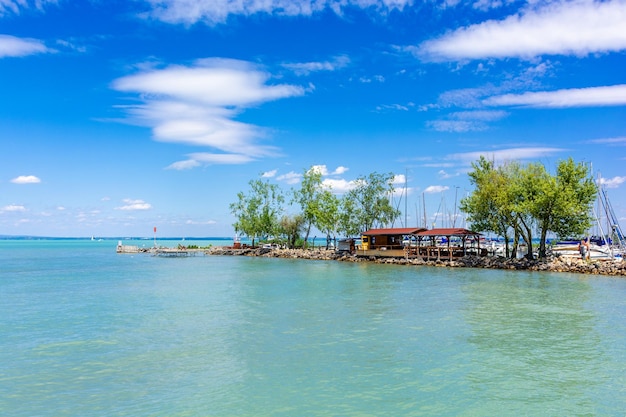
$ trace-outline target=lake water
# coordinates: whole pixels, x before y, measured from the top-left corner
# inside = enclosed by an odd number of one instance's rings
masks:
[[[626,278],[530,272],[417,267],[261,258],[203,256],[177,259],[114,253],[117,241],[0,241],[0,416],[528,416],[623,416],[626,409]]]

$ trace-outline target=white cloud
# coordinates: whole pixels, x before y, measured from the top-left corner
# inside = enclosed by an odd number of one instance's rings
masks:
[[[216,224],[216,222],[212,220],[204,221],[187,220],[185,223],[185,224],[190,225],[211,225]]]
[[[2,212],[24,212],[26,211],[26,207],[22,205],[18,205],[12,204],[10,205],[5,206],[2,208]]]
[[[438,177],[441,179],[448,179],[459,176],[461,174],[458,172],[455,174],[451,174],[446,171],[442,169],[438,173]]]
[[[408,103],[407,105],[397,104],[385,104],[377,106],[376,109],[377,112],[390,111],[409,111],[409,107],[413,107],[415,105],[412,103]]]
[[[474,110],[470,111],[466,111],[454,112],[447,115],[448,120],[437,120],[427,122],[427,126],[437,131],[452,132],[485,131],[489,128],[487,122],[491,122],[499,120],[509,115],[509,113],[502,111]]]
[[[471,121],[465,120],[436,120],[432,121],[429,121],[426,123],[427,127],[440,132],[454,132],[456,133],[474,131],[483,131],[488,129],[487,125],[482,122]]]
[[[32,175],[28,175],[26,176],[19,176],[11,180],[12,183],[17,184],[32,184],[39,183],[41,182],[40,178],[37,177]]]
[[[589,54],[621,51],[626,49],[626,31],[623,26],[626,19],[626,2],[619,0],[600,2],[589,0],[576,0],[545,3],[541,2],[538,8],[529,7],[520,14],[513,15],[499,21],[492,20],[462,28],[438,38],[424,42],[415,50],[418,55],[428,60],[437,61],[450,61],[493,58],[500,59],[511,57],[530,58],[542,55],[567,55],[584,56]]]
[[[267,136],[267,130],[261,127],[236,121],[235,117],[246,108],[270,101],[304,94],[304,89],[298,86],[282,84],[273,85],[267,84],[271,76],[252,63],[241,61],[215,58],[197,61],[193,66],[172,66],[159,70],[150,70],[117,79],[112,84],[112,88],[119,91],[136,94],[143,103],[120,107],[127,112],[129,122],[152,127],[155,140],[213,148],[224,153],[199,153],[191,160],[208,163],[245,163],[261,157],[276,156],[279,152],[273,147],[261,145],[259,141]],[[188,161],[171,164],[170,169],[188,169],[198,165]]]
[[[318,173],[323,176],[327,176],[328,174],[328,170],[326,165],[313,165],[309,170],[309,171]]]
[[[171,164],[164,169],[181,170],[186,170],[194,168],[200,166],[201,164],[197,161],[193,159],[187,159],[189,160],[178,161]]]
[[[508,94],[490,97],[482,101],[484,104],[490,106],[522,106],[548,108],[584,107],[605,106],[621,106],[626,105],[626,84],[620,85],[583,88],[555,90],[557,91],[528,92],[521,94]]]
[[[243,164],[253,161],[252,157],[246,155],[236,154],[221,154],[203,152],[199,153],[194,153],[187,155],[191,159],[176,162],[166,167],[166,169],[185,170],[194,168],[203,164],[208,165],[234,165]]]
[[[458,153],[447,155],[444,159],[460,161],[465,164],[469,164],[476,161],[482,156],[490,160],[493,160],[498,163],[507,161],[533,159],[538,159],[550,156],[564,151],[566,150],[561,148],[539,147],[530,147],[526,148],[515,148],[495,150],[481,151],[462,153]]]
[[[598,180],[598,184],[606,187],[607,188],[618,188],[622,183],[626,182],[626,176],[616,176],[614,177],[609,179],[605,178],[601,178]]]
[[[275,178],[279,181],[282,181],[286,183],[291,185],[296,184],[301,181],[302,175],[293,171],[290,172],[282,175],[281,175]]]
[[[392,183],[394,186],[403,185],[403,187],[406,182],[406,178],[405,174],[395,174],[393,179],[392,182]]]
[[[343,166],[339,166],[333,171],[332,175],[341,175],[348,171],[350,169],[348,168]]]
[[[323,176],[327,176],[331,175],[333,176],[337,175],[341,175],[348,171],[350,169],[348,168],[343,166],[339,166],[334,170],[331,172],[329,171],[327,166],[325,165],[315,165],[311,166],[310,171],[312,171],[317,172]]]
[[[273,170],[272,170],[265,172],[260,176],[263,178],[271,178],[275,176],[279,170],[275,169]]]
[[[590,140],[589,142],[591,143],[600,144],[604,144],[612,146],[626,146],[626,137],[617,137],[613,138],[606,138]]]
[[[131,199],[124,199],[123,202],[125,205],[116,208],[117,210],[130,211],[148,210],[152,208],[151,204],[147,203],[144,201],[139,199],[135,200]]]
[[[426,187],[423,192],[426,194],[431,194],[440,193],[449,190],[449,187],[447,186],[435,185],[431,186]]]
[[[415,0],[279,0],[251,0],[243,1],[221,0],[197,0],[192,3],[187,0],[145,0],[153,7],[148,16],[170,23],[192,24],[201,21],[213,25],[226,22],[229,16],[234,15],[250,16],[256,14],[266,14],[278,16],[309,16],[326,10],[330,10],[341,16],[345,8],[356,7],[386,13],[394,9],[401,10],[406,6],[413,4]]]
[[[375,75],[371,77],[367,77],[363,76],[358,79],[359,82],[367,84],[374,82],[378,82],[381,83],[385,82],[385,80],[384,76],[380,75]]]
[[[343,68],[350,64],[350,59],[345,55],[340,55],[329,61],[316,62],[296,63],[286,63],[282,65],[297,75],[300,76],[308,75],[313,72],[328,71],[335,71]]]
[[[337,179],[327,178],[322,181],[323,185],[331,189],[335,193],[342,194],[354,188],[355,184],[353,181],[348,181],[344,179]]]
[[[44,6],[47,4],[56,4],[59,0],[0,0],[0,17],[5,15],[12,14],[19,15],[22,9],[33,8],[43,11]]]
[[[455,112],[448,115],[448,117],[459,120],[489,121],[496,121],[506,117],[510,114],[505,111],[498,110],[494,111],[486,110],[475,110],[473,111],[465,111]]]
[[[18,38],[13,36],[0,34],[0,58],[11,57],[20,57],[42,53],[53,52],[45,46],[42,41],[36,39],[24,38]]]

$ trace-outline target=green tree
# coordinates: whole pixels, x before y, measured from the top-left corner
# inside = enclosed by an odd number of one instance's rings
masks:
[[[339,201],[338,224],[338,232],[343,234],[346,237],[358,236],[362,231],[364,231],[358,221],[356,221],[357,214],[357,203],[346,195],[344,195]]]
[[[597,194],[597,188],[590,174],[588,167],[581,163],[576,163],[570,158],[558,163],[555,177],[546,173],[529,182],[526,188],[531,191],[529,201],[528,210],[536,221],[540,237],[539,256],[543,259],[546,255],[546,241],[548,232],[554,232],[560,237],[579,236],[589,229],[592,221],[591,210]],[[541,172],[540,167],[533,167],[528,177],[535,172]]]
[[[348,217],[343,217],[341,228],[347,231],[359,233],[375,227],[380,227],[386,224],[390,224],[400,215],[400,211],[392,206],[390,202],[390,197],[394,191],[393,181],[394,177],[393,173],[383,174],[379,174],[375,172],[365,177],[361,176],[355,180],[355,187],[346,193],[343,198],[342,207],[345,210]]]
[[[255,180],[249,182],[250,190],[248,194],[241,192],[237,194],[238,201],[229,205],[231,212],[237,219],[233,226],[236,232],[245,234],[252,239],[253,247],[256,237],[266,237],[274,235],[278,233],[279,216],[283,209],[284,197],[279,187],[275,184],[270,184],[269,181]]]
[[[299,189],[293,191],[293,202],[297,203],[301,208],[305,231],[304,241],[303,245],[306,247],[311,229],[317,222],[320,214],[320,201],[321,195],[325,189],[322,180],[322,173],[317,167],[313,166],[304,172],[302,181]]]
[[[482,156],[477,162],[472,163],[473,170],[468,174],[470,182],[475,186],[475,191],[470,195],[462,199],[460,203],[460,211],[467,213],[467,220],[472,223],[472,228],[478,231],[492,232],[505,239],[505,251],[507,258],[509,254],[509,241],[514,229],[514,224],[511,211],[507,208],[509,201],[508,185],[510,180],[506,169],[496,169],[493,162]]]
[[[340,207],[339,198],[329,189],[325,189],[319,195],[318,206],[319,210],[316,219],[315,226],[326,235],[327,243],[327,250],[332,236],[332,238],[336,237],[339,223],[339,205]]]
[[[289,248],[294,248],[296,245],[296,243],[300,237],[304,224],[304,217],[300,214],[291,216],[285,215],[281,218],[280,223],[281,232],[285,237]]]
[[[514,244],[512,256],[516,254],[516,245],[520,238],[529,246],[528,257],[532,258],[532,248],[534,232],[538,232],[540,238],[539,257],[545,257],[547,236],[550,231],[560,236],[583,233],[591,224],[590,209],[597,191],[596,187],[585,165],[575,163],[571,158],[558,164],[556,176],[550,175],[543,164],[533,163],[522,166],[518,163],[510,163],[496,168],[493,162],[482,157],[473,165],[473,170],[469,173],[470,181],[476,186],[474,192],[461,201],[461,210],[467,214],[473,228],[478,231],[491,231],[503,236],[507,242],[512,230]]]

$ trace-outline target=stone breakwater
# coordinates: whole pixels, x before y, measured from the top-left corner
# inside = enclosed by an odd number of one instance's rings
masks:
[[[544,260],[510,259],[498,257],[486,257],[468,256],[450,261],[446,260],[424,260],[420,258],[410,258],[366,257],[326,250],[313,249],[309,250],[297,249],[281,249],[259,248],[234,249],[225,247],[213,247],[205,253],[209,255],[236,256],[250,256],[280,258],[318,260],[332,260],[348,262],[370,262],[382,264],[388,264],[422,266],[478,268],[512,270],[521,270],[555,272],[564,272],[584,274],[620,276],[626,276],[626,262],[611,262],[607,261],[589,262],[577,259],[559,258],[554,257]]]

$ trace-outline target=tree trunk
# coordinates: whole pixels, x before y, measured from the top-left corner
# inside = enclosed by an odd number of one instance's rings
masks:
[[[545,259],[546,255],[546,246],[547,230],[544,226],[541,231],[540,245],[539,250],[539,256],[541,259]]]
[[[306,233],[304,238],[303,247],[305,249],[307,248],[308,244],[308,239],[312,225],[310,222],[307,227]]]

